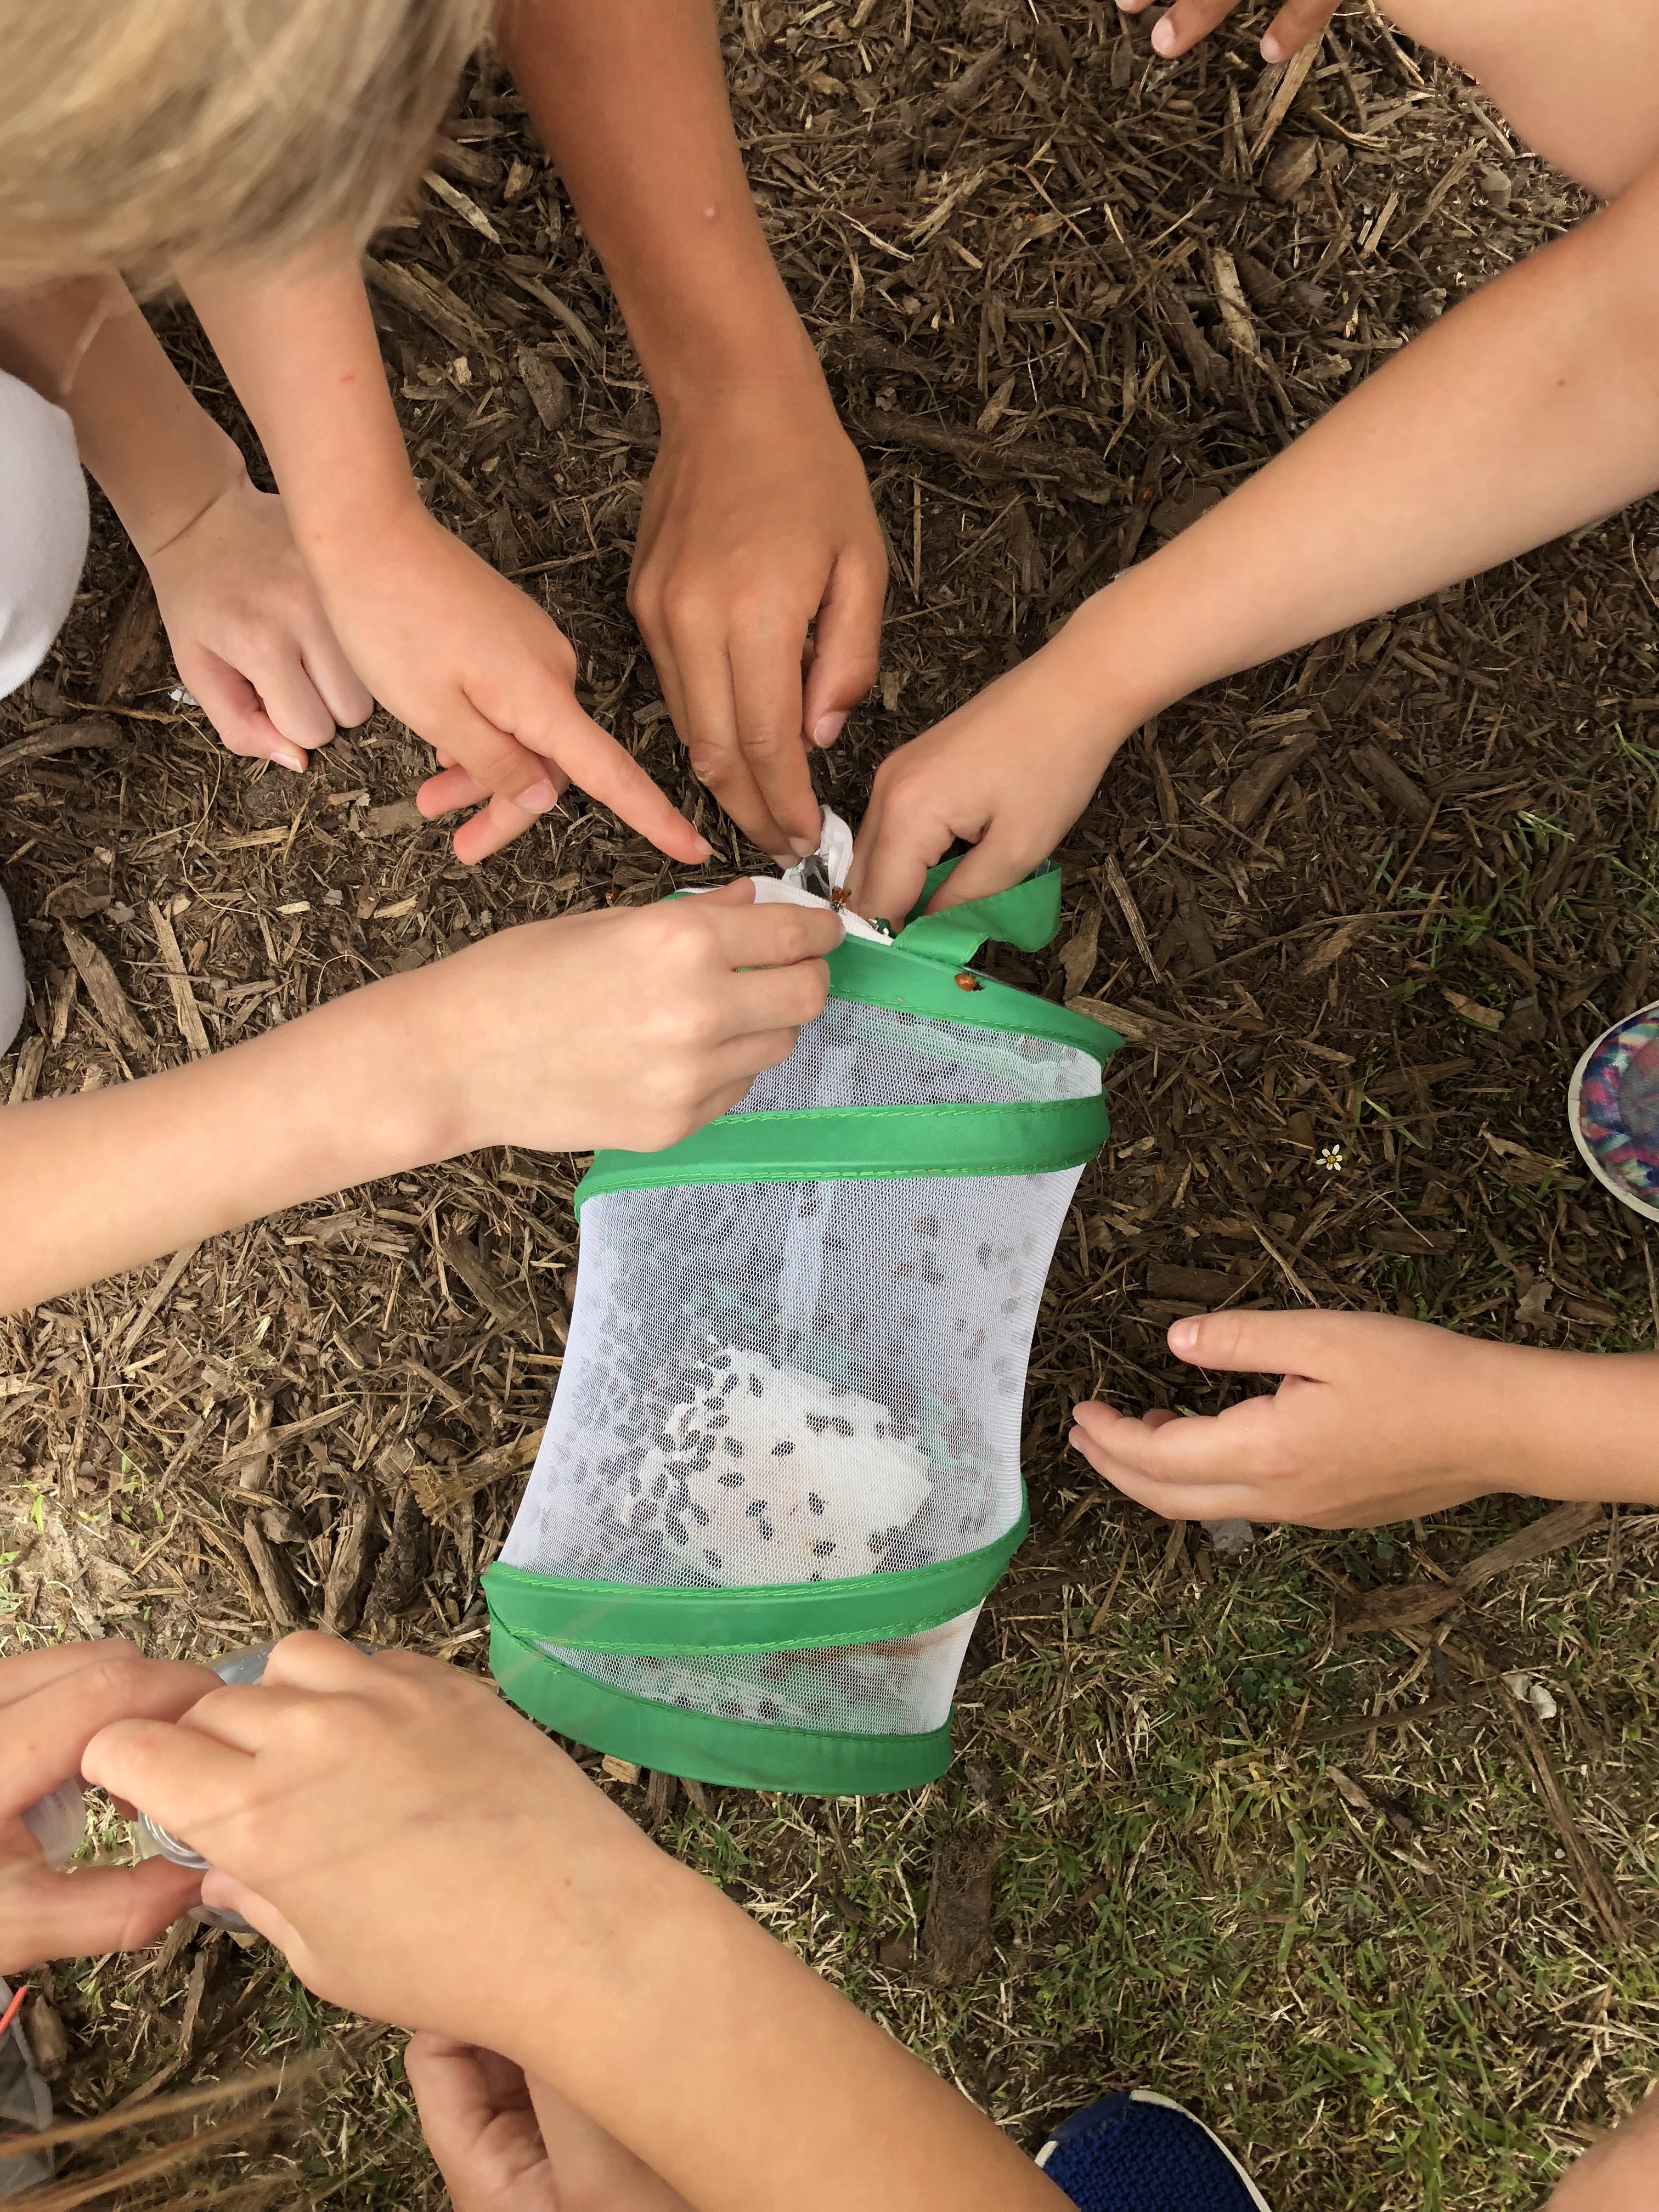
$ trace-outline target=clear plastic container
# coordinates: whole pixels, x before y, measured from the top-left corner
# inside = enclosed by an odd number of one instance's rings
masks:
[[[87,1819],[84,1788],[77,1775],[23,1809],[22,1820],[40,1844],[48,1866],[58,1870],[71,1864],[86,1838]],[[141,1810],[131,1822],[135,1845],[140,1857],[159,1856],[197,1873],[208,1871],[210,1862],[188,1844],[173,1836]],[[234,1650],[213,1662],[213,1670],[228,1686],[256,1686],[262,1679],[273,1644],[263,1644]],[[247,1922],[234,1912],[198,1905],[192,1915],[200,1923],[250,1934]],[[373,1647],[359,1643],[356,1648],[368,1652]]]
[[[161,1856],[174,1864],[199,1873],[209,1870],[210,1862],[187,1844],[175,1838],[143,1811],[136,1813],[133,1826],[135,1844],[141,1857]],[[228,1653],[213,1663],[213,1670],[228,1686],[256,1686],[262,1679],[273,1644],[262,1644]],[[245,1930],[247,1924],[240,1916],[204,1906],[198,1908],[202,1917],[213,1925]]]
[[[83,1786],[77,1776],[65,1781],[51,1792],[24,1808],[22,1820],[40,1844],[48,1866],[57,1871],[71,1864],[85,1839],[88,1826]]]
[[[161,1856],[175,1865],[200,1873],[209,1872],[211,1863],[185,1841],[172,1835],[149,1816],[139,1811],[133,1822],[135,1844],[141,1856]],[[213,1670],[228,1686],[256,1686],[262,1679],[274,1644],[262,1644],[234,1651],[215,1662]],[[255,1934],[243,1917],[231,1910],[198,1905],[191,1916],[202,1924],[238,1934]],[[354,1639],[354,1648],[372,1656],[374,1646]]]

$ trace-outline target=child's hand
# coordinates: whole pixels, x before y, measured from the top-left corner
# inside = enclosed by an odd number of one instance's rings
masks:
[[[721,408],[698,408],[679,426],[667,421],[641,520],[629,599],[695,773],[750,840],[772,855],[801,854],[817,848],[820,823],[806,745],[829,745],[876,678],[888,563],[862,467],[819,384],[800,398],[733,397]]]
[[[1175,0],[1152,31],[1152,45],[1164,59],[1180,57],[1201,40],[1236,8],[1239,0]],[[1322,31],[1335,11],[1336,0],[1285,0],[1260,42],[1262,58],[1269,64],[1283,63]],[[1151,0],[1118,0],[1122,13],[1138,14],[1151,3]]]
[[[0,1659],[0,1974],[12,1975],[57,1957],[143,1948],[154,1942],[198,1897],[198,1876],[158,1858],[131,1870],[110,1868],[52,1871],[21,1816],[26,1808],[81,1771],[85,1745],[111,1722],[141,1718],[154,1723],[176,1720],[218,1681],[212,1674],[193,1666],[144,1660],[129,1642],[111,1641],[63,1645]]]
[[[842,925],[831,912],[782,904],[754,905],[751,884],[742,879],[715,892],[640,908],[616,908],[537,923],[501,933],[402,981],[401,987],[420,1006],[414,1054],[406,1062],[440,1119],[434,1158],[504,1142],[544,1151],[588,1151],[602,1146],[653,1151],[677,1141],[738,1103],[759,1073],[787,1057],[799,1027],[821,1013],[829,991],[824,957],[842,940]]]
[[[1569,2170],[1544,2208],[1544,2212],[1659,2212],[1659,2094],[1650,2084],[1647,2095],[1626,2120],[1582,2155]]]
[[[746,880],[702,896],[532,923],[338,998],[228,1052],[143,1084],[20,1108],[7,1115],[0,1158],[0,1311],[10,1311],[263,1214],[364,1182],[501,1143],[551,1152],[662,1148],[737,1103],[760,1071],[787,1058],[799,1027],[823,1010],[841,920],[825,908],[755,904]]]
[[[404,2061],[427,2142],[448,2189],[455,2212],[692,2212],[683,2197],[549,2083],[526,2076],[521,2068],[496,2053],[422,2032],[407,2046]]]
[[[709,847],[621,745],[587,716],[574,697],[575,652],[537,604],[418,508],[370,532],[349,563],[321,576],[325,601],[345,651],[381,705],[434,747],[444,765],[417,793],[417,805],[429,819],[463,805],[481,807],[454,835],[456,857],[472,865],[510,842],[552,805],[567,782],[576,783],[670,856],[691,865],[708,858]]]
[[[342,652],[290,534],[280,499],[254,488],[238,458],[224,490],[175,538],[145,557],[182,684],[197,698],[229,750],[303,771],[309,750],[329,742],[338,726],[355,726],[373,712],[373,699]]]
[[[900,926],[921,895],[927,870],[958,840],[974,845],[930,904],[937,909],[989,895],[1018,882],[1053,852],[1090,801],[1110,757],[1139,717],[1107,721],[1098,669],[1073,668],[1066,632],[1037,655],[1001,678],[943,721],[888,756],[876,772],[869,805],[859,830],[848,890],[854,910]]]
[[[412,2038],[404,2052],[404,2068],[417,2107],[422,2133],[449,2193],[453,2212],[568,2212],[557,2186],[522,2069],[497,2053],[422,2031]]]
[[[1368,1527],[1443,1510],[1492,1492],[1561,1496],[1559,1435],[1565,1406],[1623,1380],[1644,1395],[1616,1428],[1626,1434],[1653,1415],[1652,1385],[1628,1361],[1492,1343],[1400,1317],[1312,1311],[1221,1312],[1175,1322],[1168,1331],[1170,1350],[1199,1367],[1284,1376],[1277,1394],[1243,1400],[1214,1417],[1187,1418],[1157,1410],[1137,1420],[1097,1402],[1079,1405],[1070,1441],[1100,1474],[1142,1504],[1170,1518],[1288,1522],[1325,1528]]]
[[[368,1656],[331,1638],[299,1633],[276,1646],[258,1686],[215,1690],[175,1726],[129,1721],[105,1730],[86,1749],[84,1771],[132,1800],[211,1861],[204,1899],[234,1909],[283,1949],[294,1971],[329,2002],[502,2054],[524,2068],[565,2212],[598,2212],[623,2204],[684,2212],[671,2195],[571,2193],[560,2162],[572,2106],[693,2204],[748,2212],[783,2205],[1033,2206],[1053,2193],[1012,2145],[696,1874],[660,1851],[565,1755],[476,1679],[401,1651]],[[542,2107],[544,2080],[562,2101]]]
[[[104,1729],[85,1752],[86,1774],[130,1799],[211,1861],[204,1900],[234,1909],[284,1951],[295,1972],[327,2001],[412,2028],[425,2026],[489,2050],[532,2051],[567,1972],[589,1972],[605,1983],[623,1929],[648,1925],[663,1894],[696,1881],[659,1855],[626,1814],[588,1784],[575,1765],[475,1677],[404,1652],[365,1655],[332,1638],[307,1632],[278,1644],[257,1687],[217,1687],[175,1728],[135,1719]]]

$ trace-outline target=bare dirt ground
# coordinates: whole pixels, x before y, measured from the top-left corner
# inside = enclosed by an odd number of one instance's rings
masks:
[[[1469,1570],[1537,1514],[1508,1499],[1364,1538],[1278,1531],[1237,1563],[1103,1492],[1061,1443],[1073,1399],[1212,1405],[1163,1350],[1168,1319],[1218,1301],[1378,1307],[1549,1344],[1642,1349],[1659,1326],[1650,1243],[1577,1170],[1562,1119],[1565,1076],[1587,1039],[1655,988],[1659,520],[1644,506],[1466,586],[1202,694],[1139,735],[1064,850],[1069,916],[1053,952],[1000,968],[1036,989],[1115,1008],[1115,1136],[1064,1233],[1032,1361],[1027,1456],[1036,1529],[974,1640],[951,1775],[912,1797],[821,1805],[601,1773],[599,1780],[1026,2141],[1104,2084],[1142,2081],[1194,2101],[1242,2147],[1284,2211],[1521,2207],[1655,2072],[1653,1620],[1658,1516],[1584,1516]],[[868,463],[894,556],[886,666],[877,696],[823,768],[824,795],[856,816],[875,761],[1034,645],[1086,592],[1196,514],[1461,295],[1584,212],[1465,90],[1351,5],[1297,76],[1257,64],[1249,16],[1176,66],[1089,0],[835,0],[809,11],[750,0],[727,23],[736,112],[774,246]],[[7,1324],[0,1372],[0,1551],[11,1640],[123,1632],[159,1651],[205,1654],[313,1620],[483,1664],[481,1573],[505,1530],[560,1366],[577,1162],[500,1154],[350,1192]],[[0,865],[23,927],[35,1009],[0,1097],[76,1090],[179,1060],[506,923],[667,889],[658,858],[583,801],[472,874],[407,805],[424,751],[384,718],[336,742],[301,781],[232,760],[168,694],[173,679],[136,560],[106,515],[76,612],[48,674],[0,712]],[[709,829],[623,599],[656,418],[604,282],[499,73],[470,82],[416,216],[377,243],[374,294],[415,465],[434,509],[553,608],[579,644],[593,708]],[[132,2203],[436,2203],[391,2038],[318,2008],[268,1953],[183,1929],[149,1958],[82,1962],[42,1978],[61,2106],[73,2116],[137,2099],[124,2155],[198,2122],[148,2118],[174,2092],[306,2051],[329,2062],[296,2100]],[[200,392],[242,428],[189,316],[163,328]],[[1547,1686],[1549,1720],[1493,1685],[1517,1668]]]

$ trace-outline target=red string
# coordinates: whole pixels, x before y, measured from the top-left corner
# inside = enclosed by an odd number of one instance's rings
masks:
[[[3,2013],[0,2014],[0,2036],[3,2036],[9,2029],[20,2013],[28,1993],[28,1985],[22,1985],[16,1990]]]

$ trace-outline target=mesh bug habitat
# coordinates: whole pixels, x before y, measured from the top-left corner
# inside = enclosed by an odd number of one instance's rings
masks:
[[[1018,1445],[1030,1343],[1054,1248],[1079,1177],[1109,1130],[1101,1071],[1117,1036],[967,965],[991,938],[1036,950],[1058,927],[1060,878],[1051,867],[999,896],[913,920],[895,939],[855,920],[830,961],[830,999],[788,1057],[719,1121],[661,1153],[601,1152],[576,1194],[582,1247],[569,1337],[549,1427],[501,1561],[486,1574],[495,1674],[510,1698],[543,1723],[593,1747],[698,1780],[817,1793],[860,1794],[919,1785],[948,1765],[952,1694],[978,1611],[1028,1528]],[[759,895],[810,896],[815,877],[795,871],[795,885],[760,884]]]

